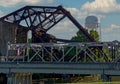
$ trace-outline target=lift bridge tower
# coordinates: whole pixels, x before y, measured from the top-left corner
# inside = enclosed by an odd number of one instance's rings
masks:
[[[85,26],[89,33],[90,33],[91,30],[97,31],[99,35],[100,39],[99,37],[99,41],[101,41],[101,32],[100,19],[96,16],[87,16],[85,20]]]

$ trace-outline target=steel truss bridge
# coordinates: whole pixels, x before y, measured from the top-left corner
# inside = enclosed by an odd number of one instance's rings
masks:
[[[56,73],[65,74],[99,74],[103,75],[103,81],[110,81],[110,76],[115,76],[120,75],[120,61],[119,63],[120,57],[120,43],[118,42],[91,42],[85,43],[81,42],[83,43],[58,43],[60,44],[54,43],[42,43],[36,44],[32,43],[18,44],[12,44],[8,43],[8,51],[7,56],[2,57],[1,59],[0,68],[0,72],[5,73],[10,73],[8,74],[15,73],[49,73],[58,74]],[[106,53],[106,55],[105,56],[103,52],[100,53],[94,49],[99,47],[102,48]]]
[[[41,62],[54,62],[59,63],[64,62],[62,63],[66,62],[70,63],[89,62],[97,63],[102,62],[107,63],[105,62],[112,63],[116,63],[120,61],[120,43],[118,42],[92,42],[84,43],[86,42],[82,42],[80,43],[30,43],[12,44],[8,43],[8,49],[7,56],[5,56],[6,60],[10,62],[18,61],[25,62],[32,62],[36,61]],[[97,48],[101,48],[102,50],[101,52],[97,50],[99,49]]]
[[[109,77],[115,75],[120,75],[120,43],[118,42],[95,42],[95,41],[91,35],[82,27],[68,11],[61,6],[56,7],[36,6],[26,6],[9,14],[5,16],[0,18],[0,21],[9,23],[18,26],[17,31],[17,36],[19,36],[21,32],[25,32],[26,34],[30,29],[32,32],[32,41],[33,43],[18,43],[12,44],[14,43],[8,43],[8,46],[6,56],[1,56],[0,71],[2,73],[7,73],[8,75],[8,84],[15,84],[17,83],[13,83],[16,78],[15,77],[13,81],[13,73],[51,73],[72,74],[99,74],[103,75],[104,82],[105,81],[109,81]],[[59,39],[57,38],[54,40],[61,41],[64,43],[34,43],[35,36],[35,29],[40,28],[38,29],[43,29],[47,32],[49,30],[59,22],[65,18],[66,17],[82,32],[89,41],[90,42],[83,42],[71,41],[63,39]],[[25,30],[21,29],[20,30],[21,26],[25,28]]]

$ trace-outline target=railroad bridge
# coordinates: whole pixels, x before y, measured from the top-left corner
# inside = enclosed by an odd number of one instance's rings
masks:
[[[36,73],[47,73],[74,74],[99,74],[103,75],[103,81],[108,81],[111,79],[108,77],[115,75],[120,75],[120,42],[116,41],[112,42],[95,42],[95,41],[91,35],[87,32],[86,31],[68,11],[61,6],[56,7],[40,6],[26,6],[9,14],[0,18],[0,29],[1,33],[0,40],[1,43],[0,48],[1,55],[0,70],[1,73],[6,73],[7,75],[7,84],[16,84],[20,83],[25,84],[31,84],[32,78],[31,74]],[[76,26],[89,41],[90,42],[84,42],[72,41],[64,39],[56,38],[51,38],[57,42],[47,42],[49,43],[43,42],[39,43],[38,41],[37,44],[35,38],[36,40],[35,30],[38,29],[42,29],[46,33],[55,25],[66,17]],[[32,32],[32,41],[30,44],[27,40],[27,33],[30,29]],[[2,33],[5,32],[7,33]]]

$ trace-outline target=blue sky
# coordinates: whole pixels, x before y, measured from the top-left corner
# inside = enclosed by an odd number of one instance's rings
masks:
[[[111,41],[116,40],[120,41],[120,20],[119,22],[120,16],[120,0],[0,0],[0,17],[1,17],[14,11],[24,6],[29,5],[52,6],[56,6],[61,5],[69,11],[70,11],[72,15],[76,18],[79,23],[85,27],[85,18],[88,16],[93,15],[99,18],[100,20],[100,24],[102,36],[102,41]],[[54,31],[55,30],[52,30],[49,32],[59,36],[63,38],[64,37],[66,38],[70,36],[75,36],[76,29],[71,29],[75,26],[72,26],[71,22],[67,19],[63,21],[56,26],[54,26],[58,28]],[[62,28],[60,27],[63,26]]]

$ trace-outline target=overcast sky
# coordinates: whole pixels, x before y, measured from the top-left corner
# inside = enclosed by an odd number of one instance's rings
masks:
[[[14,11],[18,9],[27,5],[47,6],[56,6],[61,5],[65,8],[70,11],[72,15],[76,18],[79,23],[85,27],[85,18],[88,16],[92,15],[97,16],[100,20],[100,24],[102,36],[102,41],[111,41],[116,40],[120,41],[120,8],[120,0],[0,0],[0,17],[1,17]],[[74,27],[69,20],[64,20],[56,26],[57,28],[58,29],[54,32],[53,30],[49,31],[57,35],[59,34],[60,37],[66,37],[73,36],[76,34],[72,32],[76,32],[78,30],[72,29]],[[69,33],[66,32],[69,31]],[[60,27],[63,26],[62,28]],[[69,35],[64,35],[67,34]]]

